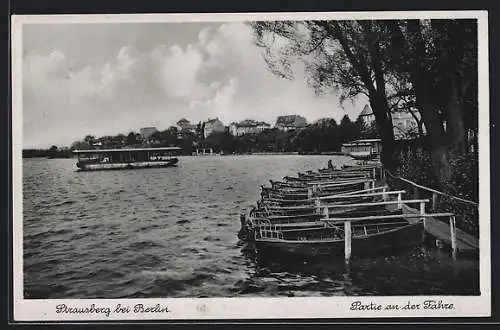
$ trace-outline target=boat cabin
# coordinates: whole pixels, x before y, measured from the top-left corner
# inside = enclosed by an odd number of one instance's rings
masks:
[[[367,153],[371,154],[380,155],[382,150],[382,146],[381,139],[362,139],[356,140],[351,142],[342,144],[341,152],[345,154],[362,153]]]

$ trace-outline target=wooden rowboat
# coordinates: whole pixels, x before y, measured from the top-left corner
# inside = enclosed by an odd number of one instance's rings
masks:
[[[334,228],[315,228],[294,230],[296,229],[278,231],[260,232],[258,237],[255,238],[255,246],[257,253],[263,255],[292,254],[302,256],[344,256],[344,252],[345,242],[343,236],[343,230],[339,227]],[[401,218],[401,221],[375,224],[371,226],[365,225],[359,225],[353,226],[352,247],[352,253],[358,255],[376,253],[383,250],[401,248],[417,245],[422,242],[423,235],[423,226],[422,222],[410,223]],[[375,228],[376,231],[366,231],[367,227]]]

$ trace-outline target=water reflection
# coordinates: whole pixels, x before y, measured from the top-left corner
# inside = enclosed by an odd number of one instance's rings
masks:
[[[474,271],[477,260],[464,258],[454,261],[449,252],[424,245],[407,249],[395,251],[387,251],[383,254],[367,256],[353,256],[351,262],[347,263],[340,257],[330,257],[299,258],[288,255],[278,255],[264,258],[247,250],[242,252],[255,270],[247,283],[254,293],[263,289],[258,286],[265,285],[272,279],[279,279],[281,283],[279,289],[288,291],[288,295],[294,296],[307,292],[313,295],[396,295],[441,294],[479,294],[479,283],[478,274]],[[249,293],[243,289],[242,294]]]

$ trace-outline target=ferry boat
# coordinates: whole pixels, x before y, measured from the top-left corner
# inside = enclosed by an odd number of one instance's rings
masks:
[[[134,148],[112,149],[75,150],[73,150],[78,159],[76,165],[79,171],[110,170],[147,168],[168,167],[177,166],[178,160],[176,156],[181,149],[178,147],[158,147],[154,148]]]
[[[342,152],[349,155],[353,158],[359,160],[370,160],[379,158],[381,153],[382,146],[381,139],[360,139],[362,140],[357,140],[347,143],[342,144]]]

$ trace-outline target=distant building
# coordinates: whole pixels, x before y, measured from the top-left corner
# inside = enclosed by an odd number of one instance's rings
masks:
[[[288,115],[284,116],[279,116],[277,119],[275,126],[277,128],[284,131],[299,129],[305,128],[307,124],[307,122],[305,118],[299,115]]]
[[[146,139],[148,139],[152,135],[157,132],[158,132],[158,129],[155,127],[143,127],[145,128],[141,128],[140,131],[141,138]]]
[[[183,118],[177,122],[177,127],[180,132],[187,132],[196,133],[197,125],[195,124],[191,124],[190,121],[184,118]]]
[[[405,111],[397,111],[391,113],[393,125],[394,135],[396,140],[402,140],[418,134],[418,124],[414,117],[409,112]],[[359,115],[363,120],[365,125],[369,126],[373,124],[375,120],[375,116],[370,106],[367,103]],[[421,115],[416,110],[415,114],[419,119]]]
[[[237,123],[231,123],[229,127],[229,131],[231,135],[236,136],[241,136],[247,134],[258,134],[267,129],[271,128],[270,124],[263,122],[256,121],[251,119],[247,119]]]
[[[141,141],[148,143],[150,142],[150,139],[153,134],[159,131],[158,130],[156,127],[145,127],[140,129],[139,133]]]
[[[204,128],[203,135],[204,133],[204,138],[206,138],[210,135],[216,132],[223,132],[227,129],[226,128],[222,122],[217,118],[213,119],[211,119],[207,120],[204,124]]]

